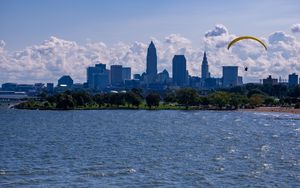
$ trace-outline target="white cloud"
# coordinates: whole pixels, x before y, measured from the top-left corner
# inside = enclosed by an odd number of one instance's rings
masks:
[[[205,37],[213,37],[217,36],[228,35],[228,30],[225,26],[221,24],[217,24],[213,30],[209,30],[209,31],[205,33]]]
[[[73,41],[69,41],[55,37],[51,37],[38,45],[30,46],[22,50],[13,52],[5,50],[5,42],[0,40],[0,83],[11,81],[22,83],[41,82],[54,82],[64,74],[69,74],[74,78],[75,82],[84,82],[86,79],[86,68],[93,65],[98,62],[105,63],[108,67],[113,64],[119,64],[132,67],[132,73],[141,73],[145,71],[146,61],[146,52],[149,44],[140,42],[126,43],[120,43],[113,45],[107,45],[103,42],[91,43],[80,45]],[[268,47],[268,52],[261,47],[259,43],[247,40],[241,41],[235,45],[229,50],[226,48],[229,41],[233,39],[237,35],[230,33],[224,25],[219,24],[205,34],[203,38],[203,45],[208,54],[208,59],[212,75],[216,77],[221,76],[223,65],[237,65],[241,67],[240,74],[246,77],[245,80],[256,81],[271,74],[276,77],[280,76],[285,77],[290,73],[300,71],[300,42],[294,37],[283,32],[278,31],[271,34],[265,38],[261,37]],[[156,46],[158,55],[158,70],[168,69],[171,76],[172,64],[172,59],[175,54],[184,54],[187,59],[187,64],[190,74],[200,76],[201,67],[201,63],[203,56],[203,48],[195,48],[190,40],[178,34],[172,34],[161,40],[151,37]],[[249,66],[249,72],[243,71],[243,66]]]
[[[300,33],[300,23],[296,24],[295,24],[291,27],[291,31],[294,33]]]

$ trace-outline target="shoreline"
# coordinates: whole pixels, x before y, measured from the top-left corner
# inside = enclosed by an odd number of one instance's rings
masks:
[[[292,107],[257,107],[259,108],[249,109],[239,109],[239,111],[254,112],[269,112],[282,113],[299,114],[300,114],[300,109],[296,109]]]
[[[14,109],[23,110],[41,110],[46,111],[44,110],[56,111],[60,111],[79,110],[147,110],[151,111],[170,110],[174,110],[193,111],[230,111],[249,112],[256,112],[260,113],[265,112],[281,113],[300,114],[300,109],[295,109],[292,107],[259,107],[251,109],[245,109],[247,108],[241,109],[226,109],[206,108],[199,108],[191,107],[188,109],[186,109],[182,107],[171,108],[166,107],[160,108],[153,108],[151,109],[143,107],[142,108],[124,107],[112,107],[92,108],[81,108],[67,109],[47,108],[17,108],[13,107]]]

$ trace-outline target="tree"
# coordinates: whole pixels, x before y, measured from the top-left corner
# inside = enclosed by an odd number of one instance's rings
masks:
[[[213,93],[209,95],[210,102],[215,106],[216,106],[220,109],[222,109],[224,107],[229,104],[230,96],[227,92],[218,91],[218,92]]]
[[[57,97],[57,101],[56,108],[64,110],[67,110],[74,109],[75,106],[72,96],[64,93],[63,94],[59,94]]]
[[[191,88],[184,88],[186,89],[181,89],[177,91],[176,98],[178,103],[185,106],[186,108],[187,110],[189,106],[199,105],[198,96],[199,98],[199,96],[196,90]]]
[[[265,98],[263,103],[267,106],[273,106],[275,104],[275,100],[274,97],[267,97]]]
[[[87,104],[91,104],[93,102],[92,98],[89,93],[82,91],[78,92],[72,93],[72,97],[76,106],[83,106]]]
[[[198,99],[199,104],[203,105],[204,106],[208,106],[210,102],[208,98],[209,97],[203,96],[199,96]]]
[[[235,109],[238,109],[240,106],[244,106],[247,102],[247,98],[245,96],[238,94],[231,94],[229,100],[229,105]]]
[[[99,107],[103,106],[105,104],[104,95],[100,94],[96,94],[93,98],[93,100],[97,103]]]
[[[249,102],[252,107],[257,107],[262,105],[264,101],[264,97],[263,95],[255,94],[253,95],[249,98]]]
[[[124,105],[125,103],[124,94],[120,93],[113,93],[109,95],[110,97],[110,104],[112,105],[116,105],[118,108],[120,105]]]
[[[141,97],[137,94],[131,91],[125,94],[125,100],[128,105],[130,105],[138,107],[141,103]]]
[[[288,96],[295,98],[299,98],[300,96],[300,86],[295,86],[291,88],[290,87],[288,94]]]
[[[252,89],[248,92],[247,96],[249,99],[252,95],[257,94],[261,95],[265,95],[265,93],[261,91],[262,90],[255,88],[257,89]]]
[[[159,106],[160,98],[160,96],[156,93],[151,93],[146,96],[146,100],[147,106],[151,109],[152,106],[156,106],[155,107]]]
[[[168,92],[164,98],[165,99],[163,99],[165,103],[172,103],[176,102],[176,93],[173,91],[169,92]]]

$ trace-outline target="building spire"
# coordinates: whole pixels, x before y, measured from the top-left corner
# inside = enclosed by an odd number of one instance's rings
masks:
[[[202,79],[204,80],[210,77],[208,62],[207,58],[206,51],[204,51],[204,54],[202,62],[202,68],[201,72],[202,70],[201,75]]]

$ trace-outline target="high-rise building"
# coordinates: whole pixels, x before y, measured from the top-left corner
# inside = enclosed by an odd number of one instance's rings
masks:
[[[187,76],[186,63],[186,59],[184,55],[174,55],[172,63],[173,63],[172,67],[173,75],[173,83],[178,86],[185,86],[187,83]]]
[[[298,75],[295,73],[291,74],[290,73],[288,83],[291,87],[292,86],[298,85]]]
[[[61,78],[59,78],[58,82],[58,86],[72,87],[73,83],[73,79],[68,75],[66,75],[62,76]]]
[[[202,61],[202,65],[201,74],[202,80],[204,80],[210,77],[209,68],[208,62],[206,54],[206,52],[204,52],[204,56]]]
[[[128,80],[132,79],[131,78],[131,68],[129,67],[123,67],[122,72],[122,77],[123,81]]]
[[[155,80],[157,75],[157,55],[155,46],[152,40],[148,48],[147,55],[147,66],[146,71],[148,82],[148,83],[152,83],[156,81]]]
[[[273,85],[278,84],[278,79],[271,78],[273,77],[270,75],[267,77],[269,78],[263,79],[263,84],[266,85]]]
[[[230,87],[237,86],[238,84],[239,79],[238,78],[238,66],[223,66],[223,87]]]
[[[122,86],[124,84],[123,81],[122,75],[123,71],[123,69],[122,65],[111,65],[111,84],[114,86]]]
[[[87,83],[89,88],[97,90],[101,90],[105,88],[109,85],[109,70],[106,69],[106,65],[104,64],[98,63],[100,64],[96,64],[95,67],[88,67],[87,70]]]

